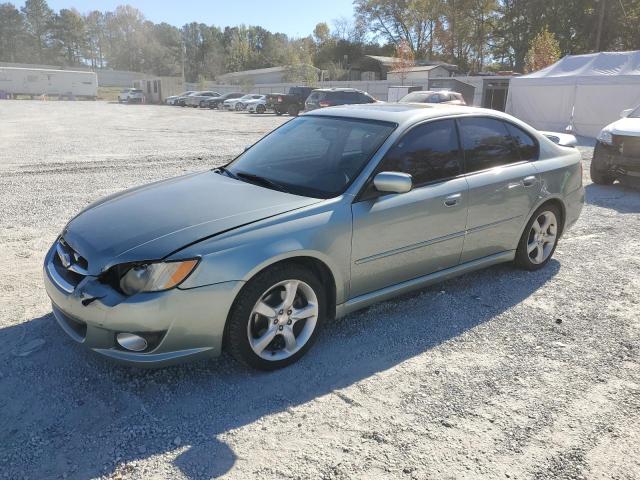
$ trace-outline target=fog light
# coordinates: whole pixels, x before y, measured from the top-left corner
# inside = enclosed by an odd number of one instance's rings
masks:
[[[117,343],[122,347],[127,350],[138,352],[145,350],[147,347],[147,341],[143,337],[130,333],[119,333],[116,337]]]

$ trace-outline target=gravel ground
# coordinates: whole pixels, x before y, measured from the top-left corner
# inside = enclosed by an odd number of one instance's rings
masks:
[[[551,263],[543,270],[530,274],[502,264],[373,307],[327,325],[314,349],[296,365],[274,373],[249,372],[224,354],[220,359],[147,372],[117,366],[80,349],[55,325],[41,280],[42,257],[69,217],[96,198],[127,187],[217,165],[288,118],[151,106],[126,106],[102,102],[0,102],[0,424],[0,479],[35,478],[191,479],[212,478],[372,479],[383,478],[432,479],[466,478],[573,479],[586,478],[627,479],[640,478],[640,252],[640,193],[620,186],[602,187],[587,183],[587,204],[579,221],[563,238]],[[592,148],[582,147],[587,173]]]

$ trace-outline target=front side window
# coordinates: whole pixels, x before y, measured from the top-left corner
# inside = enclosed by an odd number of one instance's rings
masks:
[[[378,170],[408,173],[413,176],[413,184],[416,186],[457,176],[462,173],[462,162],[455,124],[454,120],[442,120],[427,123],[416,127],[411,130],[397,143],[390,149]]]
[[[343,118],[304,116],[293,119],[267,136],[237,158],[227,168],[228,172],[242,180],[250,181],[295,194],[319,198],[332,198],[344,192],[395,128],[394,123]]]
[[[469,173],[499,166],[506,165],[520,161],[519,155],[504,122],[495,119],[483,117],[468,117],[459,120],[461,132],[462,146],[464,150],[466,172]]]

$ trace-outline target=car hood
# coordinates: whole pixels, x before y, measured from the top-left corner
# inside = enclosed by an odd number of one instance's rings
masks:
[[[284,193],[236,180],[211,171],[207,171],[175,178],[131,189],[105,198],[91,205],[69,222],[63,232],[64,239],[74,250],[88,261],[90,275],[97,275],[116,264],[136,261],[159,260],[192,243],[260,220],[317,203],[321,200]]]
[[[623,118],[612,123],[606,126],[603,130],[615,135],[640,136],[640,118]]]

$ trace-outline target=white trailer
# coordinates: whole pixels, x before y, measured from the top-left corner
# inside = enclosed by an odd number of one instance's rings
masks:
[[[0,67],[0,97],[21,95],[40,96],[45,95],[72,98],[90,98],[95,99],[97,95],[97,77],[96,72],[63,70],[22,68],[10,67]]]

